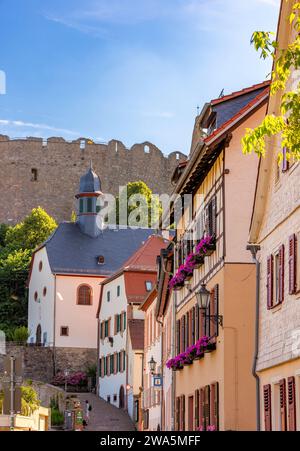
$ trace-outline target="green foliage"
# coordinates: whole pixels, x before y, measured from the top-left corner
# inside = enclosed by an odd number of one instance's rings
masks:
[[[97,367],[96,365],[91,365],[87,367],[86,373],[88,377],[96,377]]]
[[[57,227],[55,220],[48,215],[41,207],[39,207],[32,210],[32,211],[24,220],[24,221],[8,229],[6,233],[5,242],[7,246],[13,249],[25,249],[34,250],[39,245],[44,242]]]
[[[112,216],[116,218],[116,224],[121,225],[126,225],[126,219],[129,226],[133,223],[141,227],[150,227],[158,221],[162,210],[158,197],[153,194],[151,189],[142,181],[137,181],[135,182],[129,182],[120,194],[116,199],[116,210]],[[124,215],[122,212],[122,206],[127,206],[127,212],[125,209]]]
[[[27,322],[27,292],[26,283],[28,276],[28,271],[32,253],[39,245],[43,243],[56,228],[58,224],[41,208],[39,207],[34,209],[24,220],[14,226],[0,225],[0,330],[4,330],[9,340],[13,335],[16,327],[21,326],[26,326]]]
[[[27,327],[23,326],[19,326],[14,329],[9,338],[11,341],[19,343],[26,343],[30,335],[30,332]]]
[[[292,158],[295,160],[300,160],[300,82],[294,91],[286,91],[287,85],[292,71],[300,69],[300,3],[296,2],[293,6],[292,13],[289,17],[290,26],[296,30],[296,37],[285,49],[279,49],[278,42],[272,40],[272,33],[268,32],[255,32],[252,37],[251,41],[257,51],[261,51],[261,58],[271,57],[274,61],[270,91],[271,95],[281,95],[280,115],[267,115],[261,124],[254,129],[247,129],[242,141],[243,152],[246,153],[256,152],[259,156],[264,156],[266,148],[266,139],[270,138],[277,135],[281,136],[281,147],[289,149],[286,155],[288,160]],[[283,157],[282,150],[278,155],[278,161],[281,161]]]
[[[70,222],[74,222],[72,223],[76,222],[76,212],[74,211],[72,211],[70,220],[72,221]]]
[[[54,426],[60,426],[64,424],[64,416],[62,412],[61,412],[56,408],[52,408],[51,411],[51,424]]]
[[[39,408],[40,404],[37,393],[32,387],[28,386],[22,386],[21,389],[21,415],[25,416],[29,416],[35,411]],[[0,391],[0,412],[2,412],[3,405],[4,393],[3,391]]]

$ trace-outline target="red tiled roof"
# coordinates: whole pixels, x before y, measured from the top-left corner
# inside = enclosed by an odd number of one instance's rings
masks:
[[[132,319],[128,321],[129,332],[133,351],[134,350],[143,350],[144,348],[144,320],[138,319]]]
[[[245,88],[243,89],[221,97],[216,99],[211,100],[211,105],[215,105],[226,101],[239,96],[243,95],[261,88],[268,87],[270,84],[270,80],[268,80],[257,84],[250,86],[252,87]]]
[[[209,136],[204,139],[204,141],[208,146],[210,142],[211,141],[224,130],[226,130],[229,126],[235,122],[245,114],[249,110],[257,104],[259,104],[262,99],[269,93],[269,87],[268,87],[260,93],[244,107],[235,115],[226,122],[220,127],[215,130]]]
[[[162,236],[158,235],[153,235],[148,238],[140,248],[124,263],[123,268],[128,271],[129,270],[139,270],[137,269],[148,271],[152,270],[156,271],[156,261],[157,257],[160,253],[161,249],[166,247],[168,243],[168,240],[165,240]]]
[[[154,286],[156,282],[157,276],[157,271],[156,269],[150,272],[145,270],[144,272],[140,271],[135,272],[133,271],[124,272],[124,278],[126,295],[128,303],[142,303],[145,299],[148,294],[146,287],[146,281],[152,282],[152,286]]]

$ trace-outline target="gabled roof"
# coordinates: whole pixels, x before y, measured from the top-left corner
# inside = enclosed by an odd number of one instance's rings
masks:
[[[159,254],[161,249],[166,247],[170,240],[165,239],[160,235],[153,233],[153,229],[152,234],[148,236],[132,254],[112,275],[102,282],[103,286],[107,284],[123,273],[136,272],[152,272],[156,273],[156,259]]]
[[[246,115],[256,108],[264,101],[266,102],[269,96],[269,87],[268,87],[262,91],[248,103],[242,108],[233,116],[224,123],[218,128],[212,132],[209,136],[204,139],[204,144],[209,144],[228,129],[230,127],[234,125],[242,119]]]
[[[240,91],[232,94],[232,98],[215,105],[205,104],[204,111],[199,115],[202,117],[215,114],[217,127],[209,136],[199,138],[194,149],[191,152],[190,157],[186,166],[174,189],[173,194],[179,193],[192,192],[193,188],[199,185],[205,177],[207,173],[224,146],[228,145],[230,141],[232,132],[255,111],[267,103],[269,96],[269,81],[268,81]],[[202,122],[197,120],[195,126],[200,127]]]
[[[131,341],[132,349],[135,350],[143,350],[144,348],[144,320],[138,319],[132,319],[128,321],[128,323],[129,333]]]
[[[157,296],[157,287],[154,287],[153,289],[148,295],[145,299],[141,306],[139,308],[140,310],[145,311],[149,308]]]
[[[92,238],[81,232],[79,224],[70,222],[62,222],[55,231],[43,245],[38,248],[33,257],[38,250],[45,246],[47,253],[51,270],[53,274],[62,274],[91,275],[108,277],[120,268],[128,258],[131,255],[155,232],[153,229],[129,228],[119,227],[115,229],[109,228],[105,228],[101,234],[96,238]],[[98,263],[98,256],[104,256],[104,261],[103,265]]]
[[[255,84],[251,86],[231,93],[232,94],[225,95],[215,99],[211,100],[211,104],[214,105],[221,104],[219,103],[225,102],[244,95],[250,93],[259,89],[268,87],[270,84],[270,80],[266,80],[266,81],[256,84]]]

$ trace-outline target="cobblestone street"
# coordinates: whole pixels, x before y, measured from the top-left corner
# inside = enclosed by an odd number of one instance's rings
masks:
[[[106,402],[95,395],[90,393],[77,394],[77,396],[81,401],[83,408],[87,399],[92,406],[92,410],[90,414],[90,420],[88,425],[84,430],[91,431],[134,431],[134,426],[131,420],[125,411],[119,409]]]

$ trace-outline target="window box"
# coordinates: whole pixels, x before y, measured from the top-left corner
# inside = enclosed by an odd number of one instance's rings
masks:
[[[183,369],[183,365],[181,365],[177,367],[173,367],[172,370],[175,371],[179,371]]]
[[[205,256],[209,256],[213,254],[213,253],[216,249],[216,243],[214,242],[206,246],[206,249]]]
[[[196,354],[196,357],[195,355],[194,360],[199,360],[203,358],[204,358],[204,351],[202,351],[198,354]]]
[[[197,269],[203,265],[204,263],[204,257],[201,255],[194,255],[193,260],[195,264],[194,268]]]
[[[184,282],[181,283],[176,285],[173,287],[174,292],[175,291],[178,291],[182,289],[184,285]]]
[[[215,350],[216,350],[216,341],[211,341],[213,342],[208,343],[204,351],[205,353],[209,353]]]

